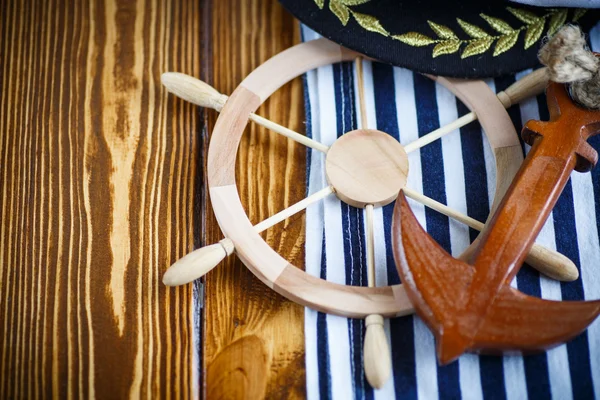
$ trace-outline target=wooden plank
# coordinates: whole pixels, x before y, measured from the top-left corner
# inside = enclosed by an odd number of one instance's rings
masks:
[[[203,359],[205,398],[305,398],[303,308],[283,298],[260,282],[233,256],[226,261],[208,274],[205,280],[205,293]],[[220,91],[229,95],[246,75],[268,58],[300,41],[298,23],[274,0],[224,0],[212,2],[212,26],[210,40],[212,51],[212,83]],[[245,133],[239,148],[236,179],[240,196],[252,222],[258,222],[305,197],[305,147],[251,124]],[[304,132],[302,82],[299,78],[277,92],[257,112],[262,115],[299,132]],[[304,217],[302,213],[268,230],[264,236],[270,245],[295,265],[304,266]],[[206,209],[205,243],[213,243],[222,238],[209,204]],[[216,112],[209,112],[209,127],[215,126]]]
[[[43,2],[14,0],[3,2],[0,14],[0,96],[0,340],[0,398],[90,398],[188,398],[197,393],[192,325],[193,309],[192,288],[167,289],[159,282],[163,271],[175,260],[193,247],[193,211],[198,129],[195,108],[166,94],[160,83],[161,72],[174,69],[198,76],[200,61],[200,9],[197,1],[113,0],[83,2],[54,0]]]

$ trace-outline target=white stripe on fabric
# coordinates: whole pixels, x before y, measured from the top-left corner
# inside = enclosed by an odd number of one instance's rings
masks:
[[[594,198],[594,192],[590,173],[583,174],[575,172],[571,177],[573,188],[573,198],[579,250],[580,255],[581,275],[586,299],[600,299],[600,276],[598,272],[598,266],[600,259],[600,252],[595,209],[595,203],[588,201]],[[595,397],[600,398],[600,356],[593,356],[600,354],[600,319],[596,319],[589,327],[587,331],[588,336],[591,368]]]
[[[591,299],[600,299],[600,277],[598,269],[598,265],[600,258],[598,246],[599,240],[597,226],[598,221],[596,221],[590,232],[584,233],[583,237],[589,239],[586,241],[585,256],[586,261],[585,266],[582,263],[582,278],[584,283],[585,297]],[[590,350],[592,374],[595,397],[600,399],[600,320],[598,319],[588,328],[588,334]],[[600,23],[590,31],[590,38],[591,46],[594,51],[600,51]],[[593,188],[590,182],[587,187],[592,189],[587,191],[592,193],[585,198],[590,206],[590,199],[594,198]],[[596,217],[595,209],[591,209],[588,215]],[[589,242],[591,235],[595,235],[594,241]],[[580,249],[580,253],[584,249]]]
[[[507,400],[519,400],[528,398],[523,359],[521,355],[515,355],[511,356],[503,356],[503,368],[504,372],[506,396]]]
[[[318,370],[317,333],[317,312],[305,307],[305,356],[307,399],[319,400],[319,374],[328,372]],[[318,204],[306,210],[306,243],[305,260],[306,272],[319,278],[322,250],[323,222],[323,204]],[[322,174],[316,173],[321,170],[322,160],[319,151],[311,150],[311,170],[316,172],[309,174],[308,191],[310,195],[324,187]],[[314,121],[319,121],[319,106],[318,97],[315,90],[317,86],[317,71],[310,71],[306,77],[311,116]],[[316,124],[311,131],[315,139],[320,137],[319,128]]]
[[[479,400],[483,398],[483,393],[481,385],[479,356],[474,354],[464,354],[459,359],[459,381],[462,399],[467,400]]]
[[[416,114],[416,106],[414,96],[414,85],[412,72],[399,68],[394,68],[395,95],[400,141],[404,145],[410,143],[419,138],[418,131],[418,126]],[[420,151],[414,151],[408,154],[409,162],[409,172],[407,180],[407,186],[421,193],[423,192],[422,181]],[[420,224],[425,227],[425,207],[419,203],[409,200],[412,210]]]

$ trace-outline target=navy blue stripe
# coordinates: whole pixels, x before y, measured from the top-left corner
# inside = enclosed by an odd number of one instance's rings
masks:
[[[482,129],[478,122],[474,122],[465,126],[460,129],[461,143],[461,148],[463,156],[465,191],[467,210],[467,214],[471,217],[480,221],[485,221],[490,213],[489,202],[487,176],[487,172],[484,154],[484,145]],[[463,115],[471,111],[458,99],[457,99],[457,105],[458,115]],[[471,243],[480,232],[470,227],[469,230]]]
[[[423,194],[447,205],[445,182],[445,175],[441,139],[420,149],[421,159],[421,167],[423,187]],[[414,83],[418,128],[419,138],[440,127],[435,82],[420,74],[414,74]],[[460,392],[458,362],[457,361],[445,366],[437,366],[439,395],[441,399],[454,399],[460,397]],[[451,253],[449,218],[429,208],[425,208],[426,226],[428,232],[447,252]]]
[[[319,312],[317,316],[317,360],[319,375],[319,391],[321,399],[330,399],[332,396],[329,353],[328,348],[328,333],[325,313]],[[326,267],[327,263],[326,256],[326,240],[325,233],[323,230],[320,277],[322,279],[326,279]]]
[[[420,148],[423,189],[423,194],[445,204],[447,203],[445,187],[445,176],[441,141],[439,140]],[[419,138],[439,128],[439,116],[437,108],[437,102],[435,84],[431,79],[419,74],[414,74],[414,84]],[[449,221],[447,217],[429,208],[425,208],[426,222],[427,231],[446,251],[450,252],[450,238]]]
[[[395,393],[396,398],[409,399],[417,399],[417,391],[413,316],[402,317],[390,319],[391,345],[391,353],[394,377]],[[377,128],[399,139],[400,135],[397,119],[395,96],[394,90],[389,90],[395,86],[393,68],[389,66],[377,63],[373,63],[374,94],[377,124]],[[387,252],[386,256],[388,269],[388,284],[392,285],[400,283],[393,258],[391,235],[391,223],[394,204],[383,207],[385,241]]]
[[[321,399],[329,399],[332,397],[329,355],[327,344],[328,340],[328,335],[326,319],[326,313],[319,312],[317,316],[317,354],[319,377],[319,394]]]
[[[307,74],[304,74],[302,77],[304,93],[305,93],[304,100],[304,105],[306,122],[305,129],[305,135],[310,138],[314,137],[313,136],[312,127],[312,114],[310,98],[309,94]],[[309,187],[310,168],[312,159],[312,153],[311,149],[307,147],[306,150],[306,195],[308,195]]]

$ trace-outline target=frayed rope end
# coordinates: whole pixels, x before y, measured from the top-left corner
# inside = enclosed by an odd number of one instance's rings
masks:
[[[600,60],[590,51],[579,27],[571,25],[566,25],[549,39],[541,49],[538,56],[541,63],[547,66],[550,80],[562,83],[569,83],[571,87],[571,93],[575,101],[589,108],[600,109]]]

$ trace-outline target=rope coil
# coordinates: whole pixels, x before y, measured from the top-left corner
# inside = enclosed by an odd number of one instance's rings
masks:
[[[538,55],[540,62],[548,67],[548,72],[550,80],[561,83],[569,83],[571,94],[574,100],[588,108],[596,109],[600,108],[600,60],[588,47],[584,36],[579,27],[571,25],[566,25],[549,39],[541,49]]]

